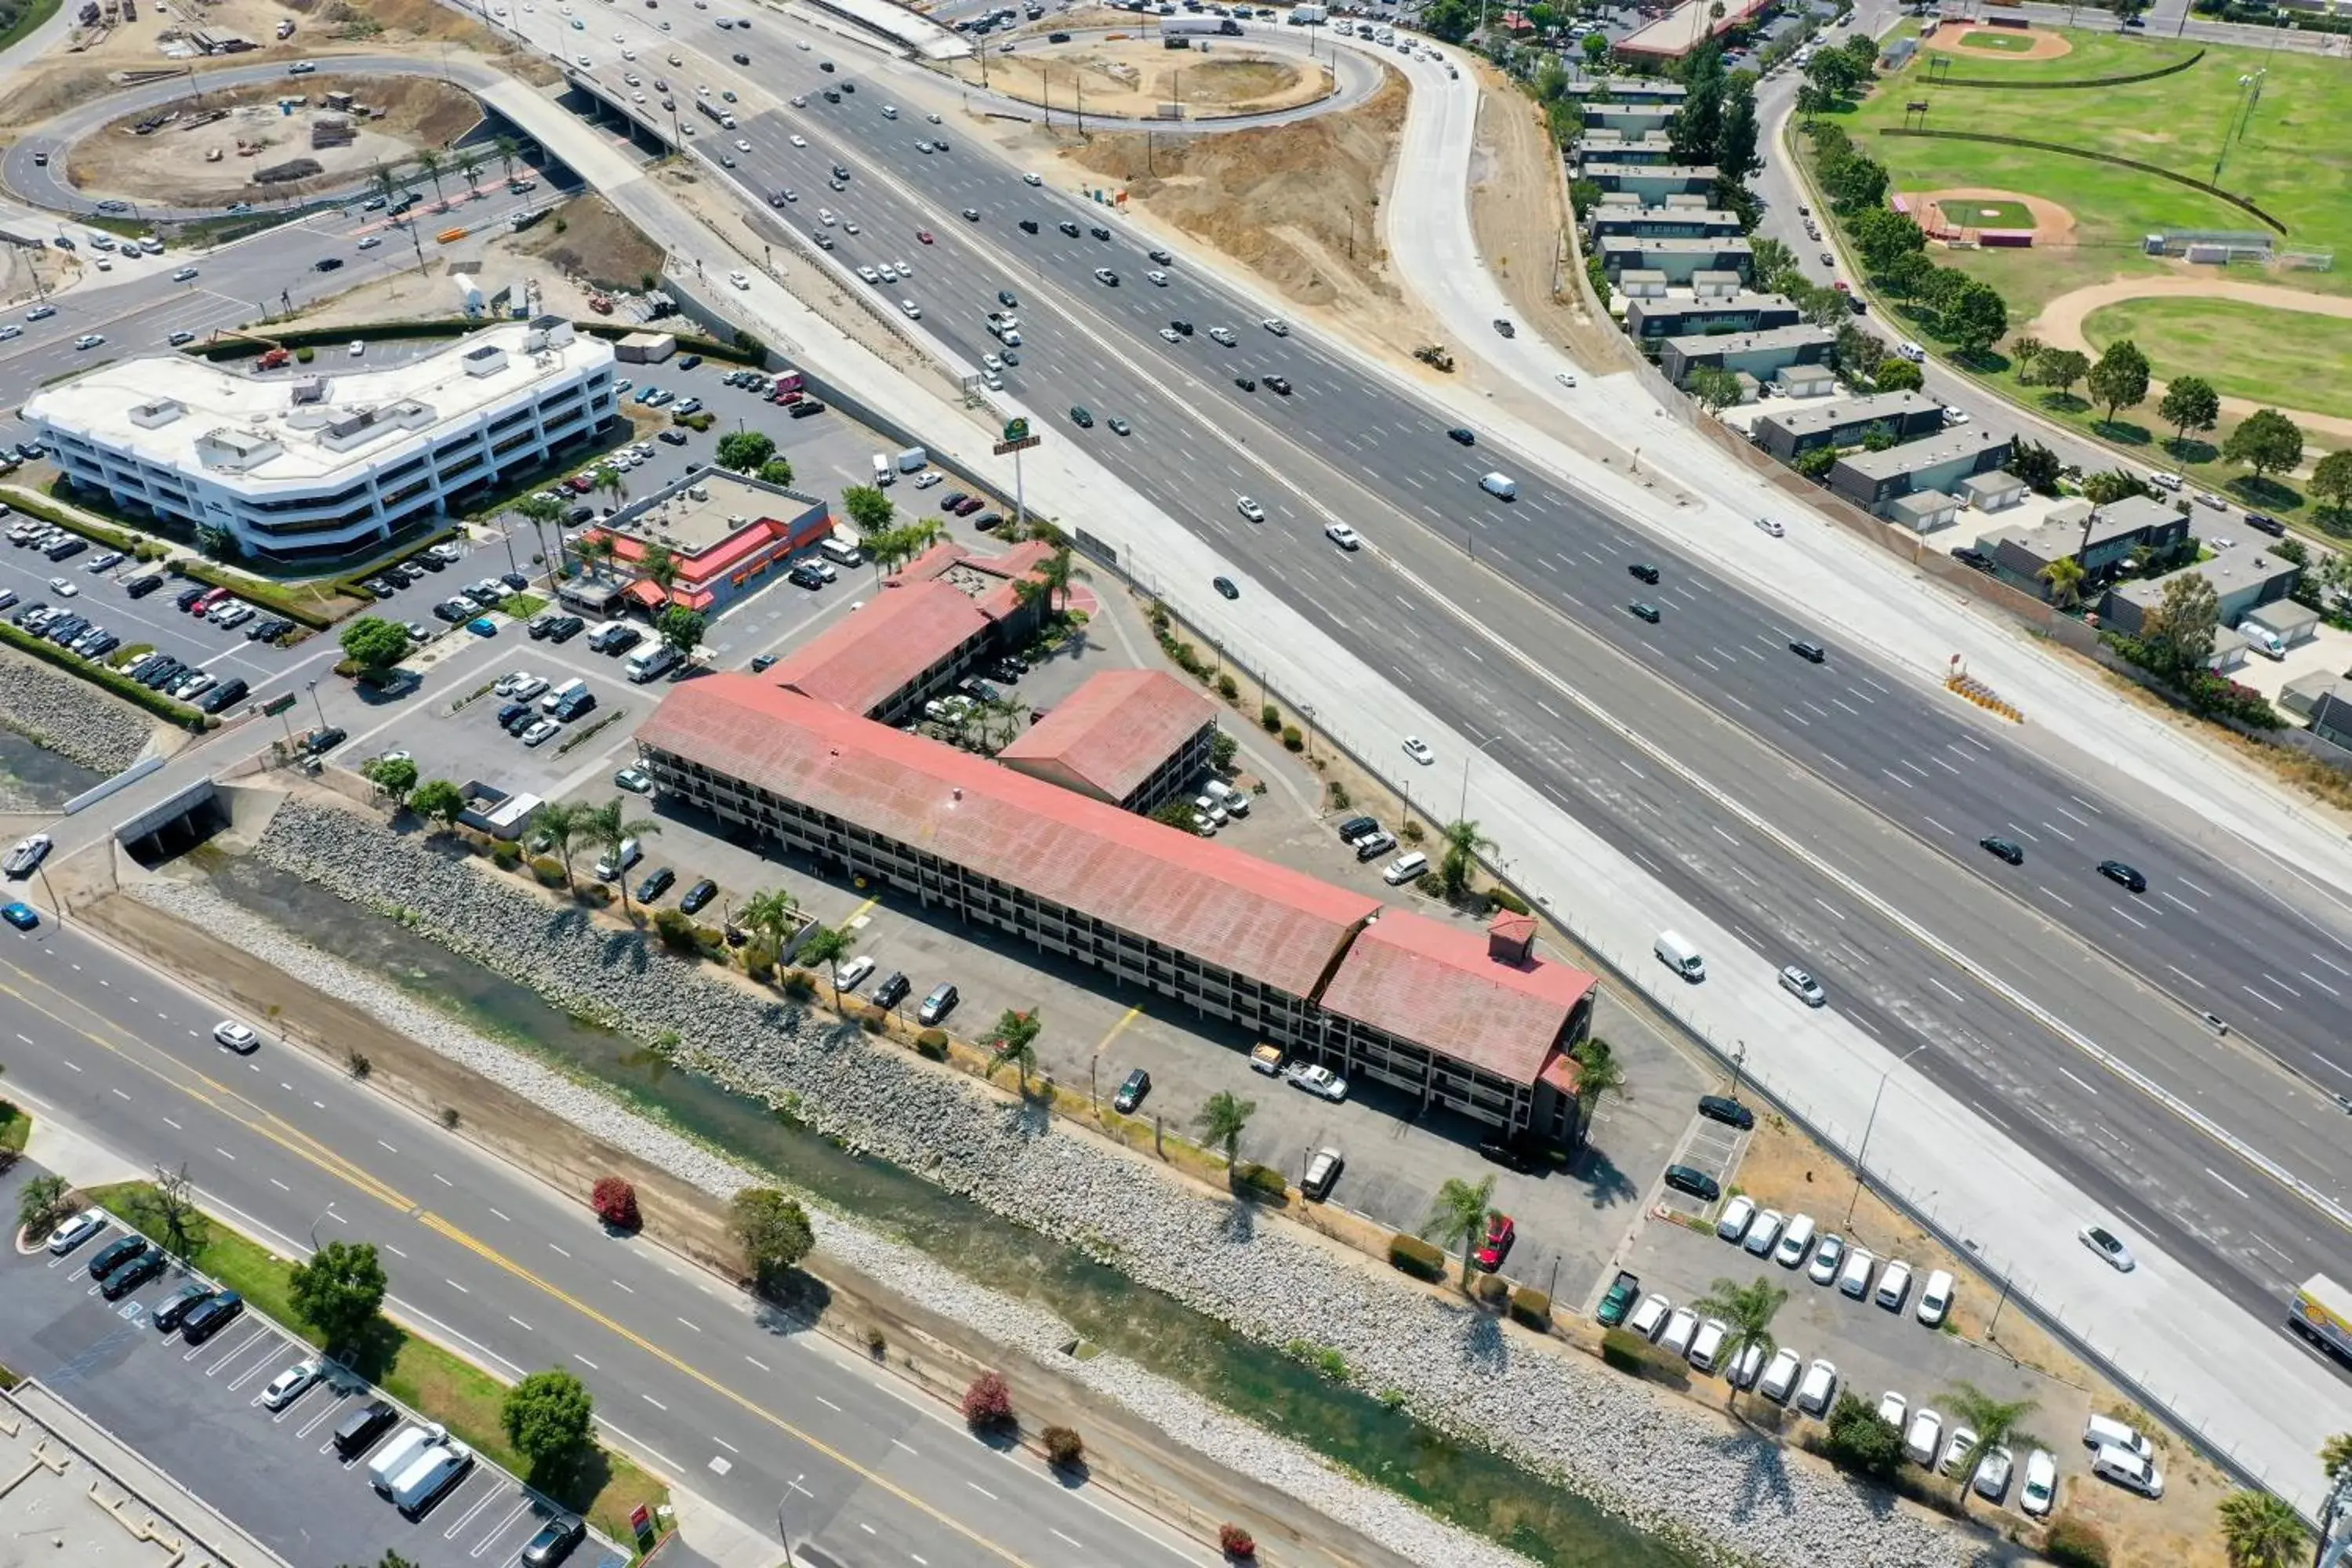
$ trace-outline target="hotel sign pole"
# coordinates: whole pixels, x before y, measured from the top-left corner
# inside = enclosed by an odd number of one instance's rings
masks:
[[[1016,536],[1025,532],[1025,493],[1024,484],[1021,453],[1041,444],[1042,437],[1031,433],[1028,420],[1024,416],[1007,419],[1003,427],[1003,438],[992,448],[996,456],[1013,455],[1015,462],[1016,518],[1014,532]]]

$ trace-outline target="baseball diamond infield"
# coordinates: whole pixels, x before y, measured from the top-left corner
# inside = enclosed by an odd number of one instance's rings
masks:
[[[2065,247],[2074,242],[2074,216],[2062,205],[2037,196],[1990,187],[1959,187],[1920,193],[1902,193],[1894,199],[1896,208],[1912,216],[1933,238],[1958,239],[1962,230],[2032,233],[2035,247]]]
[[[2073,52],[2073,44],[2061,34],[2040,28],[1985,28],[1961,22],[1940,26],[1920,37],[1924,48],[1965,58],[1997,58],[2008,60],[2035,60],[2057,58]]]

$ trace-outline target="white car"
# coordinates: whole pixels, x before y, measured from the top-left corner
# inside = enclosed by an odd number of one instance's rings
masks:
[[[240,1022],[226,1020],[216,1024],[212,1036],[219,1045],[242,1054],[250,1054],[257,1048],[260,1037],[252,1027]]]
[[[58,577],[50,580],[48,584],[52,592],[61,598],[68,598],[79,595],[79,586],[67,578]]]
[[[928,489],[943,481],[944,477],[939,470],[931,469],[917,475],[912,482],[915,489]]]
[[[1825,1359],[1817,1358],[1811,1363],[1796,1392],[1794,1403],[1801,1411],[1819,1416],[1825,1416],[1837,1389],[1839,1375],[1833,1364]]]
[[[348,357],[362,357],[365,351],[365,344],[363,341],[353,340],[348,346]]]
[[[1169,278],[1165,270],[1156,269],[1147,269],[1145,276],[1148,281],[1157,286],[1164,288],[1169,286]]]
[[[1777,538],[1784,536],[1785,529],[1780,521],[1769,517],[1759,516],[1756,521],[1756,526],[1769,535]]]
[[[1347,1080],[1328,1068],[1318,1064],[1298,1064],[1289,1068],[1284,1076],[1293,1086],[1307,1090],[1333,1102],[1344,1101],[1349,1090]]]
[[[363,250],[373,248],[382,244],[382,239],[380,236],[369,235],[359,240],[356,248]]]
[[[1287,322],[1279,318],[1268,318],[1263,320],[1261,323],[1262,327],[1277,337],[1286,337],[1290,331]]]
[[[1900,1260],[1889,1260],[1880,1274],[1874,1299],[1879,1306],[1892,1311],[1900,1311],[1909,1292],[1912,1275],[1911,1266]]]
[[[1408,756],[1423,766],[1433,765],[1435,760],[1433,751],[1418,737],[1409,735],[1402,741],[1402,748]]]
[[[46,858],[53,847],[51,838],[46,834],[36,833],[17,842],[9,851],[0,868],[10,879],[19,879],[29,876]]]
[[[1790,1347],[1780,1347],[1757,1383],[1757,1391],[1769,1400],[1785,1404],[1795,1387],[1802,1363],[1801,1356]]]
[[[2100,1447],[2094,1455],[2091,1468],[2095,1475],[2152,1499],[2161,1498],[2164,1489],[2164,1481],[2160,1471],[2148,1458],[2126,1449],[2113,1447]]]
[[[536,748],[542,745],[561,731],[561,725],[550,719],[541,719],[533,722],[522,732],[521,739],[526,747]]]
[[[1223,346],[1232,347],[1236,345],[1237,339],[1231,330],[1221,326],[1214,326],[1207,330],[1207,334],[1210,338]]]
[[[175,271],[172,276],[172,280],[177,282],[184,282],[193,280],[200,275],[195,267],[184,267]]]
[[[1937,1468],[1942,1473],[1948,1476],[1957,1473],[1964,1461],[1972,1458],[1978,1446],[1978,1433],[1964,1424],[1955,1425],[1948,1435]]]
[[[1797,966],[1788,965],[1780,972],[1780,984],[1810,1006],[1818,1007],[1825,1005],[1827,994],[1820,984],[1807,972]]]
[[[1838,1288],[1843,1294],[1857,1300],[1864,1299],[1868,1294],[1875,1259],[1870,1252],[1859,1247],[1851,1247],[1838,1278]]]
[[[898,304],[903,314],[909,320],[919,320],[922,313],[920,308],[911,300],[902,300]]]
[[[1890,1390],[1883,1394],[1876,1411],[1878,1416],[1899,1433],[1903,1430],[1908,1404],[1901,1392]]]
[[[752,151],[751,145],[747,139],[738,138],[734,144],[737,151],[741,153],[748,153]]]
[[[841,968],[839,983],[844,990],[855,989],[875,972],[878,963],[871,955],[860,954]]]
[[[1916,1314],[1918,1322],[1932,1328],[1940,1327],[1948,1314],[1955,1284],[1955,1278],[1950,1271],[1938,1269],[1931,1272],[1924,1284]]]
[[[1568,372],[1556,373],[1555,378],[1558,383],[1565,387],[1573,388],[1578,384],[1575,376]]]
[[[269,1411],[282,1411],[321,1378],[324,1372],[324,1364],[315,1358],[297,1363],[284,1370],[268,1384],[259,1397],[259,1403]]]
[[[856,269],[858,276],[868,284],[878,284],[881,279],[876,268],[870,265],[859,265]]]
[[[1758,1205],[1752,1197],[1743,1194],[1735,1196],[1727,1204],[1717,1224],[1717,1238],[1737,1244],[1743,1239],[1758,1211]]]
[[[1941,1429],[1941,1416],[1932,1407],[1922,1406],[1913,1415],[1904,1439],[1904,1453],[1915,1463],[1924,1466],[1931,1465],[1937,1454]]]
[[[2036,1447],[2027,1458],[2019,1501],[2020,1509],[2031,1517],[2046,1517],[2053,1508],[2057,1477],[2054,1458],[2048,1451]]]
[[[793,134],[790,138],[790,143],[793,147],[804,149],[807,145],[805,139],[798,134]]]
[[[1236,508],[1239,513],[1253,523],[1263,523],[1265,519],[1265,510],[1255,501],[1247,496],[1237,498]]]
[[[993,353],[987,353],[982,356],[983,367],[992,374],[1001,373],[1003,367],[1003,362],[999,356]]]
[[[1666,1325],[1658,1341],[1660,1346],[1676,1356],[1686,1356],[1696,1336],[1698,1326],[1698,1316],[1687,1307],[1677,1307],[1671,1312]]]
[[[1713,1372],[1729,1331],[1727,1325],[1717,1319],[1709,1318],[1701,1324],[1688,1350],[1687,1358],[1691,1365],[1702,1372]]]
[[[2136,1267],[2136,1260],[2126,1245],[2117,1237],[2102,1226],[2087,1225],[2077,1232],[2084,1244],[2106,1261],[2119,1272],[2131,1272]]]
[[[1158,335],[1165,342],[1172,345],[1179,344],[1182,342],[1181,335],[1171,327],[1164,327],[1158,330]]]
[[[836,225],[838,220],[835,215],[828,208],[820,208],[818,216],[821,223],[829,227]]]
[[[1834,1232],[1823,1237],[1807,1268],[1808,1278],[1818,1286],[1829,1286],[1836,1279],[1844,1260],[1847,1244],[1843,1237]]]
[[[1643,1298],[1626,1320],[1625,1328],[1647,1340],[1654,1340],[1671,1311],[1670,1302],[1664,1295],[1654,1292]]]
[[[1023,176],[1024,183],[1032,186],[1042,186],[1043,183],[1042,177],[1034,173],[1024,173]]]
[[[48,1251],[55,1256],[64,1256],[81,1245],[105,1226],[110,1217],[103,1209],[90,1208],[83,1211],[62,1223],[51,1234],[47,1243]]]
[[[1744,1389],[1753,1386],[1765,1362],[1767,1352],[1760,1343],[1750,1343],[1740,1352],[1725,1373],[1726,1380],[1735,1387]]]
[[[1352,552],[1360,548],[1361,541],[1360,534],[1349,525],[1343,522],[1333,522],[1327,525],[1324,531],[1327,537],[1344,550]]]
[[[1995,1447],[1986,1450],[1977,1463],[1972,1482],[1975,1490],[1988,1500],[1999,1503],[2007,1490],[2013,1472],[2014,1463],[2012,1451],[2004,1447]]]

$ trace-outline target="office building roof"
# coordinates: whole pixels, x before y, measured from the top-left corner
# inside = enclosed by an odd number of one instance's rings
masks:
[[[1539,959],[1519,967],[1491,956],[1488,935],[1404,910],[1389,909],[1355,938],[1321,1000],[1328,1010],[1485,1068],[1513,1082],[1532,1083],[1595,981],[1593,975]]]
[[[1113,804],[1122,802],[1216,717],[1217,706],[1194,689],[1160,671],[1106,670],[1090,678],[1040,721],[998,751],[999,762],[1050,781],[1080,783]]]
[[[674,689],[640,729],[639,742],[833,816],[1181,952],[1304,998],[1316,994],[1357,926],[1378,911],[1377,900],[1131,814],[971,755],[736,673],[720,673]]]

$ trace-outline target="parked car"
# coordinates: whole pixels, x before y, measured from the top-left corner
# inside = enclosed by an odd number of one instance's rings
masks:
[[[1758,1212],[1758,1205],[1753,1198],[1744,1194],[1734,1196],[1725,1206],[1717,1224],[1717,1235],[1724,1241],[1737,1243],[1742,1241]]]
[[[264,1407],[274,1412],[285,1409],[324,1375],[324,1363],[315,1358],[298,1363],[278,1373],[265,1388],[259,1401]]]
[[[961,998],[954,984],[943,982],[932,989],[918,1010],[919,1022],[927,1026],[937,1025],[951,1012]]]
[[[1145,1069],[1139,1068],[1129,1074],[1115,1095],[1113,1102],[1114,1110],[1123,1114],[1130,1114],[1138,1108],[1151,1088],[1150,1074]]]
[[[1626,1321],[1625,1328],[1647,1340],[1655,1340],[1671,1311],[1671,1302],[1664,1294],[1653,1292],[1643,1298]]]
[[[103,1209],[92,1208],[82,1211],[60,1224],[51,1234],[47,1247],[52,1256],[62,1257],[68,1255],[102,1230],[108,1222],[108,1215]]]
[[[1915,1463],[1924,1466],[1931,1465],[1937,1451],[1941,1427],[1941,1415],[1931,1407],[1922,1406],[1913,1415],[1904,1439],[1904,1454]]]
[[[1776,1403],[1786,1403],[1794,1390],[1802,1366],[1801,1356],[1792,1348],[1782,1346],[1776,1351],[1757,1383],[1757,1392]]]
[[[1310,1159],[1300,1184],[1302,1194],[1309,1199],[1319,1202],[1327,1198],[1344,1167],[1343,1156],[1336,1149],[1326,1147],[1318,1151]]]
[[[1701,1116],[1743,1131],[1752,1129],[1755,1118],[1751,1110],[1737,1100],[1719,1095],[1705,1095],[1697,1102],[1698,1112]]]

